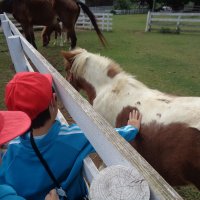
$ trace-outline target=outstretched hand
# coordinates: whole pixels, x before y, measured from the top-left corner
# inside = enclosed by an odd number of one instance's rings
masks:
[[[59,198],[57,194],[55,189],[53,189],[46,195],[45,200],[59,200]]]
[[[133,111],[129,113],[129,119],[127,123],[127,125],[131,125],[138,129],[139,131],[140,128],[142,116],[139,112],[139,111],[134,109]]]

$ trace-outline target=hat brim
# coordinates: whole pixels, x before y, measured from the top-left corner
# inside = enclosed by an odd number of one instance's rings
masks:
[[[1,119],[0,126],[0,145],[1,145],[8,142],[13,139],[23,134],[30,128],[31,122],[30,117],[29,119],[28,115],[23,112],[19,111],[0,111],[0,121]]]

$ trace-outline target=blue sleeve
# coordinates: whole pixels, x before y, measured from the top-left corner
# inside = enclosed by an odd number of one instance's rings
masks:
[[[0,192],[1,190],[0,195],[0,199],[3,200],[25,200],[24,198],[17,196],[16,192],[15,191],[11,186],[7,185],[0,185]]]
[[[119,128],[115,128],[115,129],[125,140],[129,142],[130,141],[134,140],[139,131],[138,130],[138,129],[131,125],[129,125]]]
[[[130,141],[134,140],[139,131],[138,130],[138,129],[131,125],[129,125],[119,128],[115,128],[115,129],[125,140],[129,142]],[[68,129],[72,130],[73,133],[74,131],[78,133],[78,132],[82,133],[81,129],[79,128],[77,124],[72,124]]]

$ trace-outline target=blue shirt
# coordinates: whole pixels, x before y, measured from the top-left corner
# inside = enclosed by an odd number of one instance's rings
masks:
[[[46,135],[40,139],[34,139],[43,157],[47,162],[54,175],[61,184],[63,189],[66,191],[69,200],[75,200],[79,199],[87,194],[86,186],[82,176],[82,170],[83,160],[89,153],[94,152],[94,149],[78,126],[74,124],[70,126],[63,125],[58,121],[56,121]],[[12,186],[16,191],[18,195],[30,200],[43,200],[48,192],[55,187],[51,179],[36,155],[31,145],[29,137],[25,134],[12,142],[9,147],[3,159],[0,169],[0,184],[7,184]],[[131,125],[116,129],[125,139],[129,141],[133,140],[138,132],[138,130]]]
[[[0,185],[0,200],[25,200],[24,198],[17,196],[16,192],[11,186],[7,185]]]

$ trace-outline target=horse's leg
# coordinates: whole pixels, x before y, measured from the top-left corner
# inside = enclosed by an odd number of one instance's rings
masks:
[[[63,42],[64,44],[63,39],[63,32],[61,32],[60,39],[60,46],[64,46],[64,45]]]
[[[71,50],[75,48],[76,46],[77,39],[75,31],[75,25],[71,22],[67,21],[63,21],[63,28],[64,26],[67,32],[67,37],[71,42],[70,46],[71,46],[70,48]]]
[[[47,46],[49,44],[51,35],[54,30],[55,32],[55,40],[54,45],[56,42],[56,40],[59,33],[60,35],[60,32],[57,26],[57,24],[54,24],[47,26],[43,32],[42,34],[43,42],[43,46]]]
[[[42,31],[42,34],[41,34],[43,46],[47,46],[49,42],[50,38],[49,34],[48,33],[48,28],[49,27],[45,26]]]
[[[76,2],[77,1],[72,1],[70,5],[70,6],[65,2],[56,1],[55,5],[55,9],[57,14],[59,17],[59,18],[63,24],[63,28],[64,26],[67,30],[68,35],[71,41],[71,49],[74,49],[76,46],[77,39],[75,31],[75,24],[80,12],[80,8]]]
[[[71,43],[71,50],[75,48],[76,46],[77,39],[76,34],[74,28],[74,27],[70,29],[67,29],[68,33],[67,31],[67,34],[70,39]]]
[[[57,46],[58,34],[56,30],[55,33],[55,41],[53,43],[54,46]]]
[[[34,33],[33,26],[30,28],[31,42],[35,48],[36,50],[37,48],[37,46],[36,46]]]
[[[29,43],[31,43],[37,50],[37,47],[35,43],[35,39],[34,35],[33,26],[27,25],[28,24],[23,24],[22,26],[23,32],[24,30],[25,37]]]

